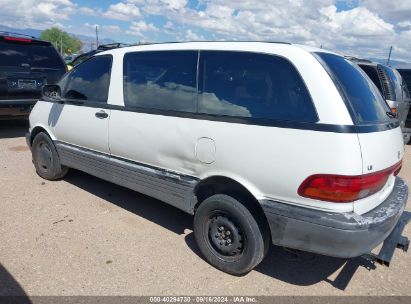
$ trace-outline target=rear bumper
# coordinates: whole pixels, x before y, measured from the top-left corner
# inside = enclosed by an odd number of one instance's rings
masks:
[[[398,222],[405,208],[408,196],[408,188],[404,181],[397,176],[393,191],[385,201],[376,208],[363,215],[352,213],[332,213],[299,207],[267,200],[260,201],[269,223],[272,237],[272,242],[276,245],[293,248],[325,255],[343,258],[349,258],[359,256],[370,252],[387,238]]]
[[[22,100],[0,100],[0,119],[11,118],[23,117],[27,117],[29,115],[32,108],[35,104],[37,101],[37,99],[24,99]]]

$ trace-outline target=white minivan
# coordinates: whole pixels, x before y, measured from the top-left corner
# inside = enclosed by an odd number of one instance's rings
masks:
[[[44,86],[42,99],[37,102],[30,116],[30,132],[27,137],[36,170],[41,177],[50,180],[62,178],[71,167],[153,197],[194,215],[193,229],[198,246],[208,263],[226,272],[239,275],[248,272],[261,262],[271,244],[337,257],[349,258],[366,254],[385,240],[396,227],[407,202],[408,188],[397,175],[401,167],[404,149],[399,122],[392,114],[375,86],[361,69],[343,57],[324,50],[283,43],[243,42],[191,42],[144,45],[120,48],[99,53],[74,68],[56,85]]]

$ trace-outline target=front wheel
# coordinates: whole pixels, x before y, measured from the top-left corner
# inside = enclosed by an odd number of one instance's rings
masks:
[[[241,275],[250,271],[262,261],[265,255],[267,247],[269,243],[267,239],[268,235],[266,231],[261,231],[260,227],[263,227],[243,204],[236,199],[230,196],[222,194],[217,194],[208,198],[199,205],[194,217],[194,233],[196,241],[202,253],[207,261],[215,267],[225,272],[236,275]]]
[[[69,168],[61,165],[58,153],[52,141],[49,136],[42,132],[39,132],[35,137],[32,144],[32,150],[33,162],[36,169],[37,174],[41,177],[48,180],[54,180],[59,179],[65,176]]]

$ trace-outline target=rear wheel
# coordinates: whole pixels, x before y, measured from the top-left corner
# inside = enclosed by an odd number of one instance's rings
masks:
[[[69,168],[61,165],[60,161],[59,156],[53,143],[49,136],[42,132],[39,132],[35,137],[32,144],[32,150],[33,162],[36,169],[37,174],[41,177],[48,180],[54,180],[59,179],[65,176]]]
[[[240,275],[250,271],[261,262],[267,252],[266,247],[269,243],[267,239],[268,234],[259,228],[264,226],[259,224],[256,219],[244,205],[238,200],[230,196],[222,194],[217,194],[208,198],[200,204],[195,214],[194,221],[194,232],[196,241],[202,253],[207,261],[215,267],[225,272],[236,275]]]

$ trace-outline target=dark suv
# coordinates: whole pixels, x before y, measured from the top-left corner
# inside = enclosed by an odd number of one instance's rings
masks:
[[[400,122],[405,144],[409,142],[411,137],[411,126],[407,120],[407,117],[409,112],[411,99],[410,94],[404,79],[398,71],[394,68],[386,65],[380,64],[366,60],[354,58],[350,58],[353,62],[357,63],[364,72],[365,72],[378,88],[384,98],[392,109],[396,111]]]
[[[0,119],[19,118],[27,117],[32,107],[41,96],[41,90],[43,85],[57,83],[67,70],[63,60],[51,43],[37,39],[33,37],[10,33],[0,32]]]

